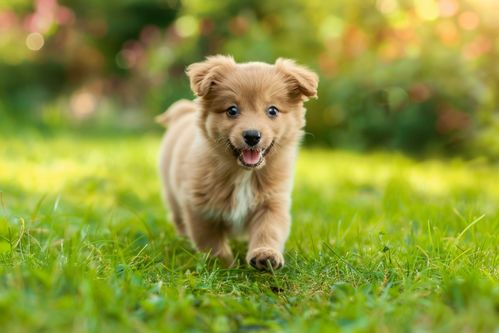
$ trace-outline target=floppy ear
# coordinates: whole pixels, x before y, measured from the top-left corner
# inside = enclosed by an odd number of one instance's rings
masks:
[[[285,76],[286,82],[290,88],[290,97],[299,97],[303,96],[307,100],[310,98],[317,98],[318,75],[306,68],[296,64],[295,61],[288,59],[280,58],[275,61],[276,68]]]
[[[192,64],[187,68],[186,73],[190,80],[190,85],[193,92],[200,97],[205,96],[209,91],[211,86],[217,83],[221,76],[222,71],[234,68],[236,64],[233,58],[229,56],[217,55],[208,57],[205,61]]]

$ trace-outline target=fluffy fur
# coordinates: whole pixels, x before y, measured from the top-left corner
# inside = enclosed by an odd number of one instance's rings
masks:
[[[178,232],[189,237],[197,249],[210,253],[227,265],[234,264],[234,259],[227,240],[231,236],[242,234],[247,236],[249,241],[246,262],[258,269],[276,269],[284,266],[283,249],[291,227],[290,209],[294,162],[305,124],[303,102],[312,97],[316,97],[318,80],[316,74],[290,60],[278,59],[274,65],[257,62],[238,64],[229,56],[213,56],[202,62],[193,64],[186,69],[192,89],[198,98],[194,101],[181,100],[175,103],[156,120],[169,128],[161,143],[159,167],[164,197]],[[245,142],[243,131],[256,130],[262,135],[257,145],[251,147]],[[235,106],[239,113],[233,117],[226,111]],[[268,111],[272,105],[279,110],[274,118]]]

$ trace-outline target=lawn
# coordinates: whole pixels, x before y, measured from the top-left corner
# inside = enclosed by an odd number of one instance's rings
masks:
[[[361,154],[343,151],[302,150],[297,167],[292,209],[293,229],[285,253],[287,267],[273,274],[258,272],[244,265],[236,269],[225,269],[202,254],[195,253],[188,242],[176,236],[161,203],[155,161],[160,138],[156,135],[126,135],[86,137],[80,134],[58,134],[47,137],[34,133],[0,137],[0,326],[2,332],[243,332],[275,331],[298,332],[362,331],[399,332],[499,332],[499,168],[480,159],[464,162],[458,159],[417,161],[394,153]],[[244,257],[245,243],[235,243],[240,257]]]

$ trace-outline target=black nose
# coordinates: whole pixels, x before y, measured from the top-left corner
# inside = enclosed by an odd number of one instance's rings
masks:
[[[247,130],[243,132],[243,137],[245,142],[250,146],[254,146],[258,144],[260,140],[261,136],[261,134],[259,131],[255,130]]]

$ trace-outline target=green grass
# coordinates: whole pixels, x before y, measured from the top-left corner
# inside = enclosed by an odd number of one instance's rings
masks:
[[[361,154],[339,151],[303,150],[297,168],[292,208],[293,228],[285,253],[288,266],[274,274],[258,272],[245,266],[235,269],[224,269],[201,254],[195,253],[188,242],[176,236],[161,203],[155,161],[159,136],[126,136],[91,138],[65,134],[46,138],[38,135],[21,133],[13,137],[1,137],[0,142],[0,324],[1,332],[239,332],[278,331],[296,332],[365,331],[396,332],[499,332],[499,169],[482,161],[434,160],[420,162],[392,153]],[[244,257],[244,244],[236,243],[239,255]]]

